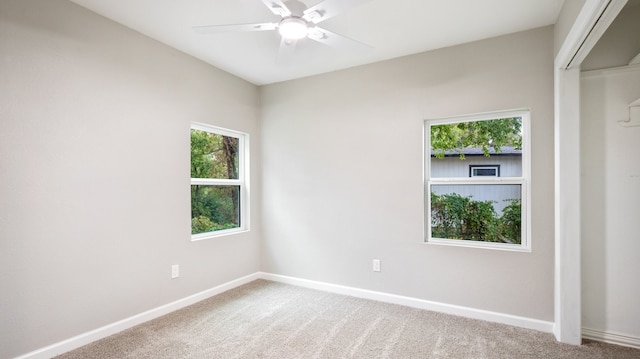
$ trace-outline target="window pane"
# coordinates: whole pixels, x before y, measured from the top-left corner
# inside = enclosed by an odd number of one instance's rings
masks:
[[[238,138],[194,129],[191,129],[191,178],[231,179],[238,179],[238,154],[239,142]]]
[[[498,165],[488,166],[484,166],[470,165],[470,177],[500,177],[500,166]]]
[[[431,185],[431,237],[452,239],[521,244],[521,185],[517,184],[477,184]]]
[[[192,234],[195,234],[220,230],[240,227],[240,186],[219,186],[191,185],[191,192]]]
[[[499,177],[522,177],[522,117],[513,117],[491,120],[473,121],[434,125],[430,126],[431,159],[430,164],[430,178],[447,178],[470,177],[469,166],[477,167],[498,166],[500,170]],[[490,174],[481,174],[487,176]]]

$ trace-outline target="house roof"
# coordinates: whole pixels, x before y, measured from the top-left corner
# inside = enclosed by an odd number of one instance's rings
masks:
[[[522,156],[522,150],[511,146],[504,146],[500,148],[500,151],[495,151],[494,147],[489,147],[489,154],[492,156]],[[451,151],[445,151],[445,157],[459,156],[460,152],[466,156],[484,156],[484,153],[481,147],[472,147],[470,148],[464,148],[460,150]],[[435,151],[431,149],[431,156],[435,158]]]

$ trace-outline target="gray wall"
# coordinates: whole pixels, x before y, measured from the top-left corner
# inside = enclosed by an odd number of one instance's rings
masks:
[[[385,292],[549,321],[553,321],[553,172],[548,164],[553,163],[553,74],[554,36],[552,26],[346,70],[262,87],[263,240],[262,245],[262,270],[273,273]],[[423,120],[514,108],[530,108],[532,127],[532,253],[524,253],[441,246],[423,243]],[[382,272],[371,272],[372,258],[382,259]]]
[[[1,0],[0,5],[0,249],[0,287],[0,358],[19,355],[97,328],[243,276],[259,270],[259,111],[258,88],[64,0]],[[253,166],[252,231],[246,234],[190,243],[189,162],[189,125],[194,120],[248,132],[251,136]],[[181,278],[170,280],[170,264],[181,264]]]

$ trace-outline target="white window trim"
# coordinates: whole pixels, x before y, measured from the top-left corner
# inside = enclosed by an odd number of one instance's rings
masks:
[[[525,252],[531,252],[531,209],[530,200],[531,196],[530,189],[531,158],[530,135],[530,111],[526,109],[513,110],[483,113],[444,118],[425,120],[424,131],[424,178],[425,202],[424,215],[425,221],[423,242],[427,244],[499,250]],[[430,177],[431,161],[430,126],[435,125],[506,118],[521,117],[522,121],[523,140],[522,147],[522,177],[485,177],[435,178]],[[439,184],[514,184],[521,185],[521,209],[522,213],[521,234],[521,244],[515,244],[436,238],[431,238],[431,186]]]
[[[250,230],[250,211],[249,206],[250,202],[249,177],[249,134],[206,124],[193,122],[190,129],[194,129],[219,134],[224,136],[238,138],[238,179],[222,179],[190,178],[190,185],[240,186],[240,226],[236,228],[225,229],[216,231],[194,234],[191,235],[191,241],[196,241],[246,232]]]

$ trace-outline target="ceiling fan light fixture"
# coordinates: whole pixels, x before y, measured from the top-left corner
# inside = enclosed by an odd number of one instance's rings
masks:
[[[282,20],[278,26],[278,30],[282,37],[288,40],[298,40],[304,38],[308,35],[308,25],[306,21],[300,18],[294,17],[290,17]]]

